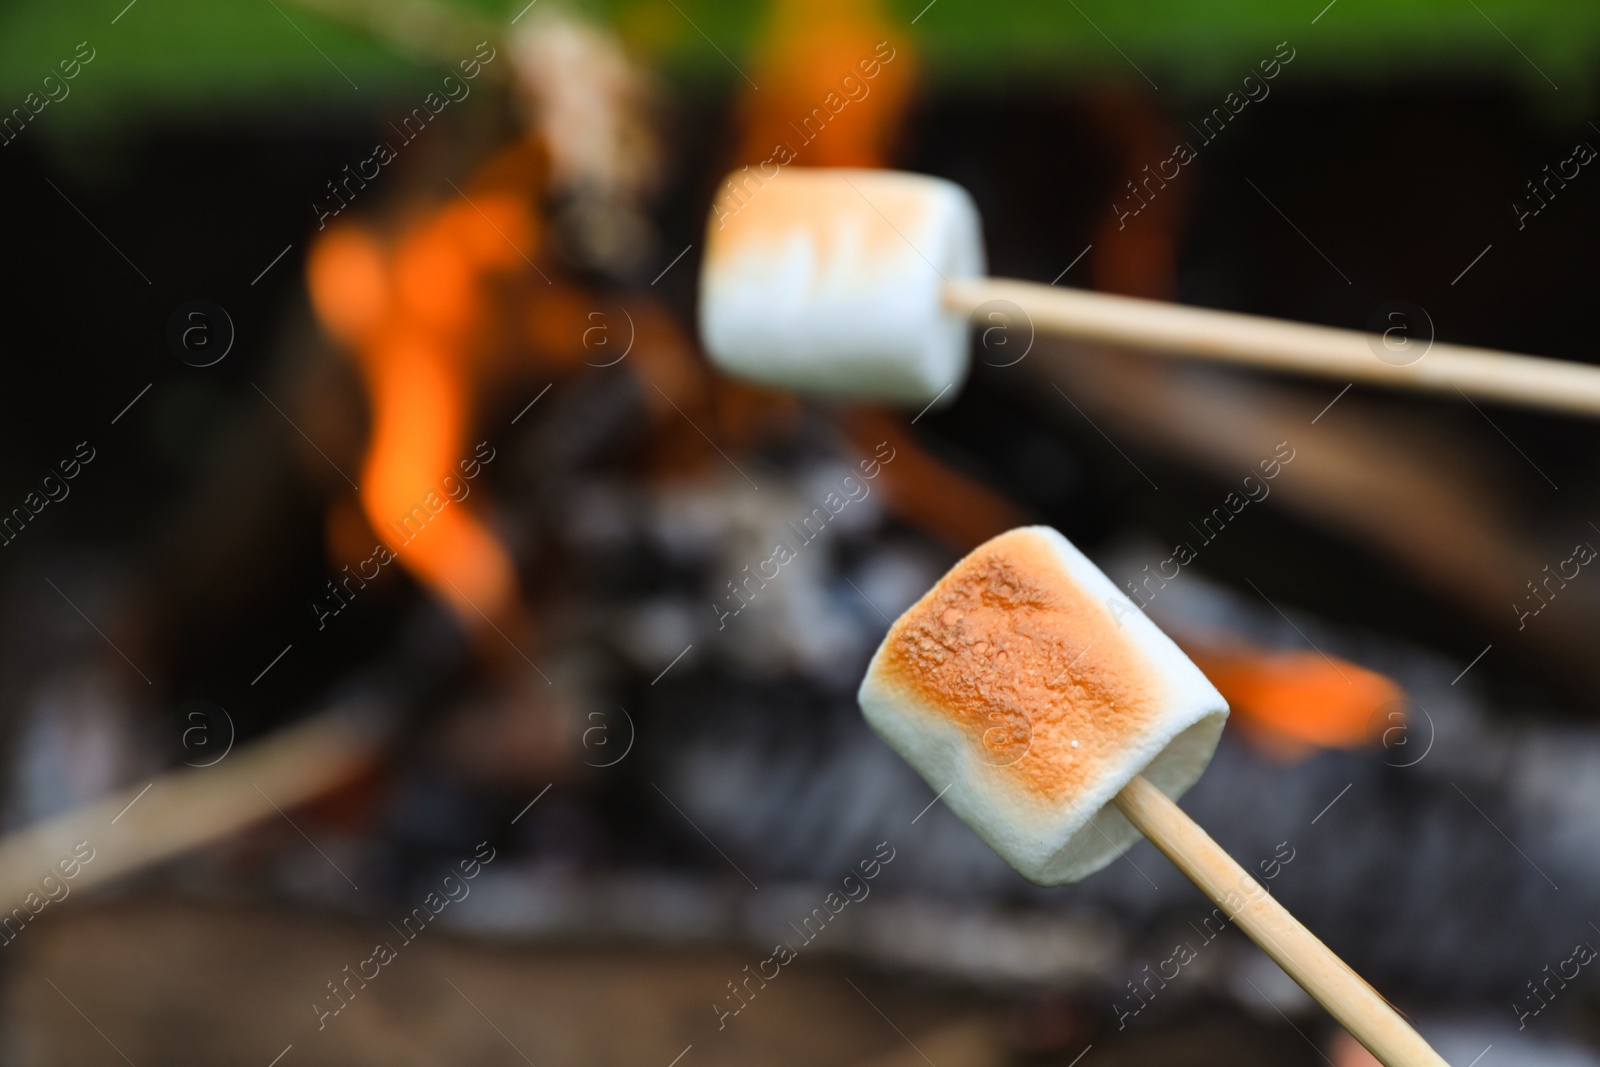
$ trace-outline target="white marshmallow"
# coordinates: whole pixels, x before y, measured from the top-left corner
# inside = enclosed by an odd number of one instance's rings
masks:
[[[873,659],[857,697],[867,720],[925,779],[972,829],[1024,876],[1043,886],[1077,881],[1107,865],[1139,834],[1109,801],[1139,774],[1176,799],[1204,773],[1227,717],[1227,703],[1194,664],[1102,572],[1059,533],[1047,527],[1027,527],[1005,532],[971,552],[895,622]]]
[[[699,318],[703,344],[715,363],[729,374],[809,394],[922,406],[947,389],[946,400],[956,396],[969,368],[965,317],[945,309],[941,300],[944,283],[982,275],[985,268],[979,214],[965,189],[942,179],[890,171],[785,167],[766,180],[749,168],[731,175],[712,210],[702,271]]]

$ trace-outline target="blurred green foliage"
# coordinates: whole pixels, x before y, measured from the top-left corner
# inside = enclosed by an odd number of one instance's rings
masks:
[[[1297,50],[1293,76],[1301,83],[1437,79],[1489,79],[1518,86],[1549,109],[1575,113],[1588,106],[1600,42],[1600,4],[1590,0],[1334,0],[1207,0],[1003,0],[890,0],[889,15],[909,27],[929,78],[976,87],[1019,82],[1147,81],[1173,96],[1225,93],[1285,39]],[[93,0],[79,5],[50,0],[7,0],[0,8],[0,112],[20,105],[80,42],[88,41],[97,57],[71,85],[71,98],[42,115],[58,133],[155,118],[279,118],[297,115],[311,123],[369,111],[380,97],[418,92],[459,41],[502,32],[525,0],[166,0]],[[742,0],[593,0],[575,5],[609,20],[631,46],[675,80],[712,91],[741,80],[731,65],[746,56],[761,28],[764,5]]]

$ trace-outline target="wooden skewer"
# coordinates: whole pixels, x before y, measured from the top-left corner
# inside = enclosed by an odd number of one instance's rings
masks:
[[[1600,417],[1600,366],[1434,342],[1417,362],[1397,366],[1379,359],[1370,346],[1378,335],[1155,301],[1002,279],[973,279],[950,283],[943,294],[947,308],[969,315],[991,300],[1008,300],[1024,310],[1040,332],[1082,340],[1353,381],[1443,393],[1453,392],[1527,406]]]
[[[44,821],[0,838],[0,923],[7,941],[17,933],[17,917],[9,909],[30,913],[21,907],[30,893],[42,900],[48,894],[40,879],[50,874],[70,892],[108,881],[220,839],[345,784],[372,766],[382,740],[379,730],[332,711],[240,749],[215,766],[170,772],[151,783]],[[87,842],[93,856],[69,880],[57,866],[79,842]]]
[[[1309,931],[1157,787],[1139,775],[1113,799],[1119,810],[1293,979],[1387,1067],[1449,1067],[1446,1063],[1384,998]]]

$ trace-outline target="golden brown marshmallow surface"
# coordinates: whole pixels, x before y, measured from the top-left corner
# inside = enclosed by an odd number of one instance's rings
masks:
[[[968,556],[895,623],[885,641],[880,668],[887,679],[964,729],[981,751],[984,762],[1008,768],[1019,786],[1043,799],[1060,799],[1096,780],[1108,760],[1152,726],[1158,712],[1153,671],[1137,647],[1122,632],[1105,607],[1073,580],[1047,542],[1024,529],[998,536]]]
[[[787,168],[765,181],[737,173],[729,178],[738,191],[722,190],[708,226],[707,263],[711,270],[725,269],[742,254],[770,256],[798,233],[813,241],[818,265],[825,268],[840,254],[841,220],[853,224],[854,237],[862,243],[853,252],[868,260],[905,253],[907,240],[901,233],[917,230],[929,209],[927,193],[916,186],[874,179],[874,175],[842,177],[836,171]]]

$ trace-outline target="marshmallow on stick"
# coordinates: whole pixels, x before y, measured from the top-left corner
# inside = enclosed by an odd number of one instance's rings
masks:
[[[713,209],[703,267],[699,318],[704,345],[716,363],[734,376],[820,395],[922,405],[965,380],[968,365],[966,325],[961,316],[944,311],[940,305],[946,280],[981,276],[985,265],[977,210],[964,189],[943,180],[891,171],[790,168],[768,182],[736,175]],[[744,182],[742,195],[731,187],[735,180]]]
[[[1297,921],[1173,802],[1204,772],[1226,719],[1228,706],[1196,666],[1079,551],[1052,528],[1028,527],[1004,533],[972,551],[894,623],[874,657],[858,694],[865,717],[970,827],[1024,876],[1045,886],[1076,881],[1104,867],[1142,833],[1387,1067],[1444,1067],[1444,1062],[1384,999]]]
[[[700,323],[703,344],[715,363],[732,375],[821,396],[917,406],[953,399],[968,372],[968,325],[980,329],[992,361],[1008,366],[1024,356],[1036,331],[1083,341],[1393,387],[1464,395],[1588,415],[1600,415],[1600,366],[1439,343],[1407,334],[1407,324],[1384,318],[1382,336],[1042,284],[985,278],[981,227],[976,206],[963,188],[945,180],[897,171],[789,167],[765,177],[747,167],[730,175],[712,209],[701,276]]]

